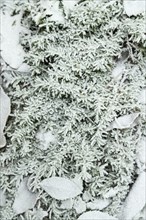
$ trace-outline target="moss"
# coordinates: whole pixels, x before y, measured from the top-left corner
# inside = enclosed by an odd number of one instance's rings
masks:
[[[0,184],[0,188],[5,188],[9,195],[9,200],[6,209],[10,216],[4,219],[20,219],[17,217],[12,217],[10,206],[14,199],[16,181],[24,176],[29,175],[32,181],[31,188],[34,191],[42,191],[39,187],[39,182],[43,179],[52,175],[65,176],[71,178],[80,173],[84,183],[84,189],[90,192],[93,197],[102,196],[113,187],[118,187],[119,191],[108,208],[109,214],[117,215],[120,209],[123,200],[126,196],[130,186],[134,181],[136,173],[136,167],[135,162],[137,141],[142,133],[142,127],[140,124],[131,129],[106,131],[106,129],[116,116],[135,112],[136,111],[142,112],[141,106],[136,98],[136,94],[140,91],[140,87],[144,85],[145,73],[143,72],[144,66],[144,54],[145,48],[143,24],[144,19],[141,15],[137,18],[133,17],[128,18],[123,13],[123,6],[121,1],[104,2],[99,4],[98,1],[87,1],[81,2],[71,14],[68,20],[62,25],[49,21],[49,17],[45,17],[37,28],[33,29],[34,10],[37,6],[34,0],[30,8],[27,0],[24,4],[24,14],[22,23],[29,27],[31,31],[31,36],[22,36],[21,42],[24,48],[27,52],[26,61],[31,67],[31,72],[26,75],[17,74],[13,82],[9,88],[9,92],[12,102],[12,110],[13,118],[10,119],[6,129],[8,140],[8,145],[3,152],[0,153],[0,162],[2,169],[2,180]],[[51,219],[77,219],[77,215],[74,210],[63,212],[59,210],[57,201],[49,197],[43,192],[40,196],[40,206],[46,210],[50,206]],[[39,144],[36,139],[36,134],[40,128],[51,131],[57,136],[58,144],[51,144],[47,150],[43,151],[38,148]],[[124,51],[128,52],[126,67],[124,74],[125,80],[121,86],[113,78],[111,73],[116,61]],[[23,215],[25,219],[31,219],[31,210]],[[90,173],[91,180],[87,182],[87,177]],[[37,13],[41,9],[39,5]],[[144,124],[144,118],[140,123]]]

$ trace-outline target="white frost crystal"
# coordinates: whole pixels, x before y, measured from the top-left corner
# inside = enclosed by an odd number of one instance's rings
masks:
[[[4,147],[6,144],[6,140],[3,132],[5,125],[7,121],[7,119],[10,113],[10,100],[8,96],[6,94],[1,86],[0,87],[0,148]]]
[[[21,183],[18,189],[13,205],[13,209],[16,214],[20,214],[23,213],[28,210],[33,208],[35,205],[37,201],[38,194],[34,193],[33,193],[29,191],[27,186],[28,178],[25,178]]]

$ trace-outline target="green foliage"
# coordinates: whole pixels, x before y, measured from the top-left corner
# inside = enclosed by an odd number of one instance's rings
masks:
[[[144,17],[142,16],[128,18],[123,12],[122,1],[104,1],[100,4],[94,0],[81,2],[71,13],[69,18],[62,24],[50,21],[48,16],[42,16],[39,25],[35,23],[34,18],[37,13],[42,10],[38,3],[26,1],[23,5],[24,7],[22,23],[32,31],[27,35],[21,37],[21,42],[27,54],[26,61],[31,67],[31,72],[25,75],[17,74],[9,88],[9,92],[12,102],[12,116],[9,120],[6,130],[8,142],[7,146],[0,154],[1,178],[0,187],[6,190],[9,199],[6,207],[7,215],[3,209],[2,214],[7,219],[32,219],[30,210],[21,217],[14,217],[11,208],[16,190],[16,181],[20,181],[23,177],[29,175],[31,183],[31,190],[40,192],[39,206],[45,210],[48,210],[52,220],[61,219],[77,219],[77,215],[73,209],[69,211],[63,211],[59,209],[59,203],[40,190],[39,183],[42,179],[56,175],[71,178],[76,174],[80,174],[84,183],[84,190],[90,192],[93,197],[102,196],[113,187],[118,187],[119,191],[107,209],[110,214],[117,215],[120,209],[121,204],[136,176],[136,169],[135,160],[137,143],[142,134],[142,128],[144,124],[144,110],[138,101],[137,95],[145,84],[145,74],[144,70],[145,48]],[[115,117],[139,111],[141,115],[141,123],[132,129],[106,131]],[[50,130],[57,138],[57,144],[51,144],[47,150],[43,151],[38,148],[40,143],[36,140],[36,135],[39,129]],[[125,70],[122,78],[124,82],[115,81],[111,73],[119,57],[126,51],[128,55]]]

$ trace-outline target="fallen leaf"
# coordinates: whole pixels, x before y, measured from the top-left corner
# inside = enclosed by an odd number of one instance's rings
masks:
[[[73,205],[73,199],[66,199],[68,200],[63,200],[61,203],[61,204],[60,208],[63,209],[67,209],[68,210],[72,209]]]
[[[1,55],[5,62],[11,66],[11,67],[16,69],[20,67],[24,61],[25,52],[24,52],[23,48],[20,44],[19,34],[23,31],[23,27],[22,29],[21,24],[22,13],[20,13],[14,16],[11,16],[11,12],[8,10],[4,13],[1,12],[1,28],[0,30],[2,38],[1,45]]]
[[[103,212],[97,211],[89,211],[84,213],[77,219],[80,220],[116,220],[118,219],[114,217],[109,215],[109,214]]]
[[[75,6],[78,2],[80,0],[70,0],[72,1],[67,0],[63,0],[62,2],[66,16],[68,17],[71,10],[73,10]]]
[[[16,214],[20,214],[23,213],[28,210],[34,208],[35,205],[37,201],[38,194],[34,193],[33,193],[29,191],[27,186],[28,178],[26,178],[21,182],[16,195],[13,205],[13,209]]]
[[[1,188],[0,190],[0,207],[6,206],[5,205],[6,201],[6,197],[5,194]]]
[[[6,141],[3,131],[7,121],[8,117],[10,113],[10,100],[8,96],[6,94],[1,86],[0,87],[0,148],[4,147],[6,145]]]
[[[117,188],[111,188],[108,192],[104,194],[104,198],[111,198],[115,196],[116,196],[117,192],[118,194],[119,189]]]
[[[145,196],[146,190],[145,188],[146,184],[146,173],[143,171],[138,177],[131,190],[123,206],[122,212],[120,218],[121,220],[126,219],[131,219],[137,215],[144,207],[146,204],[146,200]]]
[[[46,218],[48,216],[48,212],[43,210],[41,207],[40,209],[36,210],[35,208],[34,210],[34,214],[35,220],[43,220],[45,216]]]
[[[135,126],[136,126],[138,121],[137,121],[139,114],[140,113],[132,113],[134,114],[124,115],[115,119],[116,120],[112,122],[110,126],[109,126],[107,130],[108,130],[108,131],[116,128],[117,129],[122,129],[131,128]]]
[[[140,94],[139,99],[138,99],[141,104],[146,104],[146,88],[142,90]]]
[[[77,184],[80,188],[82,191],[83,189],[83,182],[80,174],[76,174],[74,178],[73,177],[72,181]]]
[[[86,204],[80,197],[75,201],[74,206],[74,208],[77,214],[80,214],[86,211]]]
[[[112,73],[113,78],[117,81],[121,79],[123,73],[125,68],[125,65],[123,61],[118,61],[117,64],[113,70]]]
[[[146,206],[142,209],[143,210],[139,212],[132,220],[145,220],[146,216]]]
[[[96,210],[101,210],[108,206],[110,204],[111,200],[107,199],[95,199],[94,201],[87,203],[87,208],[93,210],[98,209]]]
[[[131,0],[133,1],[128,0],[124,0],[124,9],[127,15],[130,16],[134,15],[135,16],[142,13],[146,10],[146,1],[144,0]]]
[[[141,141],[140,141],[138,150],[137,155],[137,159],[142,163],[146,164],[146,137],[142,137]]]
[[[58,177],[53,177],[45,179],[39,185],[52,197],[58,200],[65,200],[71,198],[73,198],[82,193],[82,190],[79,185],[78,185],[74,182],[66,178]]]
[[[92,200],[92,195],[87,191],[84,192],[82,197],[85,202],[90,202],[88,201]]]
[[[41,0],[41,5],[45,10],[44,14],[45,13],[47,15],[52,15],[48,18],[52,21],[54,21],[58,23],[64,23],[64,18],[62,10],[59,7],[59,1],[55,1],[51,0],[49,1],[45,0]]]

